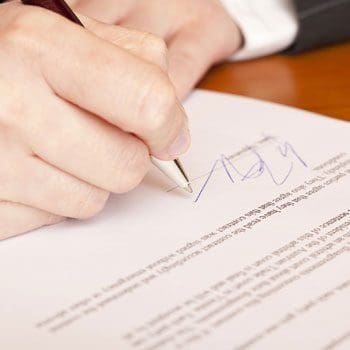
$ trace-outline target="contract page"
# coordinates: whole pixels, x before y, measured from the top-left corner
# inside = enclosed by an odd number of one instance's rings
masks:
[[[0,348],[12,350],[31,348],[38,350],[73,349],[137,350],[270,349],[350,349],[350,125],[303,111],[250,99],[201,91],[196,91],[186,104],[192,130],[193,144],[191,150],[181,161],[190,176],[194,194],[190,195],[173,185],[154,168],[140,187],[129,194],[112,197],[106,209],[97,217],[86,222],[70,221],[9,240],[0,242]]]

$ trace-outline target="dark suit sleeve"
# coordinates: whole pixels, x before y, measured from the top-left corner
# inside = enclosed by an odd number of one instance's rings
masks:
[[[297,37],[294,43],[287,51],[289,53],[296,53],[322,46],[345,41],[350,39],[350,0],[294,0],[300,27]]]

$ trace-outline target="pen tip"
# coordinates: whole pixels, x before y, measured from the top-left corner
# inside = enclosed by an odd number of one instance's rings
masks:
[[[193,192],[193,190],[190,184],[188,184],[188,185],[185,189],[186,191],[192,194]]]

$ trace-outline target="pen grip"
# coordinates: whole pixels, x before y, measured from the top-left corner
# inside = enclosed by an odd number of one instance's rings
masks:
[[[79,24],[79,25],[83,26],[82,22],[79,19],[70,8],[64,0],[22,0],[22,4],[37,6],[50,10],[59,14],[75,23]]]

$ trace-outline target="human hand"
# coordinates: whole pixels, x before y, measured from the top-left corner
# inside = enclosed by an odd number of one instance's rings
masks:
[[[85,219],[95,215],[104,207],[110,192],[120,193],[132,190],[142,179],[148,170],[150,153],[161,159],[172,159],[186,151],[189,145],[186,117],[166,72],[166,48],[164,42],[151,35],[99,23],[87,18],[81,18],[88,30],[68,21],[62,17],[43,9],[24,5],[14,1],[0,5],[0,160],[0,240],[5,238],[69,218]]]
[[[72,0],[68,2],[81,12],[105,22],[118,24],[123,26],[153,33],[161,37],[167,42],[169,49],[169,74],[176,88],[179,98],[183,99],[211,66],[231,56],[241,45],[242,39],[239,29],[225,9],[219,0]]]

